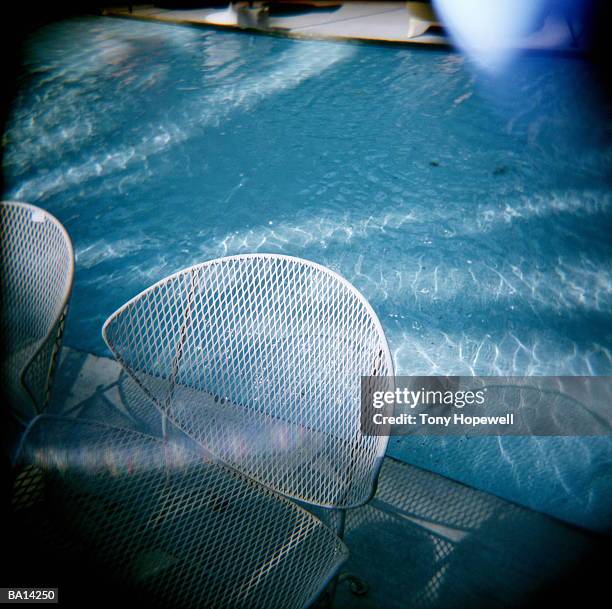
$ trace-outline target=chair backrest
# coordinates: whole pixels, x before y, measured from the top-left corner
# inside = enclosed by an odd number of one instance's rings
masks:
[[[298,500],[327,507],[354,507],[370,499],[387,442],[387,437],[364,436],[360,428],[361,376],[393,374],[391,355],[381,325],[369,304],[358,291],[339,275],[315,263],[292,257],[269,254],[252,254],[218,259],[191,267],[160,281],[124,305],[105,322],[102,335],[115,356],[173,423],[222,461],[272,489]]]
[[[2,372],[15,413],[20,419],[27,419],[41,410],[48,398],[56,357],[60,347],[64,320],[72,287],[74,268],[74,257],[71,241],[65,229],[55,217],[36,206],[17,202],[1,202],[0,210],[1,333],[5,342],[6,352],[3,357]]]

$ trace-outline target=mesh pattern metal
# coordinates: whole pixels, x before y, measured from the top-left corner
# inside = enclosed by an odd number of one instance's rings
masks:
[[[110,572],[166,607],[277,609],[302,607],[317,597],[347,555],[346,547],[331,530],[304,509],[221,464],[208,461],[181,445],[166,443],[140,433],[87,421],[42,415],[31,425],[21,447],[20,462],[41,468],[46,478],[46,509],[63,520],[62,529],[70,532],[76,542],[90,549]]]
[[[277,255],[260,254],[222,258],[191,267],[159,282],[123,306],[106,321],[102,334],[115,356],[168,417],[209,452],[258,482],[298,500],[329,507],[351,507],[369,500],[388,438],[363,436],[360,431],[360,384],[362,375],[393,375],[392,362],[382,327],[368,303],[346,280],[325,268],[305,260]]]
[[[26,420],[42,408],[48,400],[51,382],[56,359],[61,344],[64,322],[73,280],[74,257],[71,242],[64,228],[52,215],[32,205],[14,202],[1,202],[0,207],[0,255],[2,310],[0,331],[6,349],[1,372],[11,405],[18,418]]]
[[[164,438],[164,427],[162,419],[162,415],[142,389],[126,371],[122,368],[117,384],[122,405],[129,414],[135,425],[134,429],[152,436],[160,438]]]

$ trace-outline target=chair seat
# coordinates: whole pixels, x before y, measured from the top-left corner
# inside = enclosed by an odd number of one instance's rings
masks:
[[[22,445],[20,460],[43,468],[46,475],[46,500],[52,502],[51,510],[62,518],[62,528],[97,555],[105,566],[138,589],[145,591],[166,607],[250,608],[277,609],[305,606],[316,598],[347,556],[346,547],[334,533],[310,513],[219,463],[207,459],[181,444],[170,444],[133,431],[81,420],[42,416],[30,428]]]
[[[252,408],[248,408],[204,391],[177,384],[172,390],[171,406],[167,410],[170,420],[213,456],[259,482],[295,499],[315,503],[312,498],[326,494],[331,504],[335,500],[341,502],[348,490],[351,480],[348,474],[354,466],[348,459],[351,453],[344,448],[350,443],[327,432],[277,418]],[[141,414],[142,423],[150,426],[150,413],[154,408],[153,401],[145,408],[141,402],[148,399],[140,387],[131,381],[131,391],[125,393],[127,411],[145,413],[148,420]],[[168,381],[140,373],[139,379],[147,388],[155,387],[155,393],[166,395],[170,390]]]

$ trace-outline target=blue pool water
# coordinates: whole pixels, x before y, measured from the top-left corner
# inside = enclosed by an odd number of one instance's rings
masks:
[[[501,77],[479,72],[460,55],[441,51],[286,39],[90,17],[48,26],[34,35],[29,44],[20,91],[5,136],[6,197],[43,205],[62,221],[73,238],[76,254],[76,280],[66,338],[67,345],[103,355],[101,323],[121,304],[157,280],[185,266],[221,255],[258,251],[285,253],[308,258],[337,270],[361,290],[377,311],[391,345],[398,374],[602,375],[611,374],[612,301],[611,224],[612,129],[609,116],[588,96],[592,85],[581,60],[526,57]],[[609,440],[498,438],[393,440],[389,452],[411,462],[581,524],[602,529],[612,524],[612,452]]]

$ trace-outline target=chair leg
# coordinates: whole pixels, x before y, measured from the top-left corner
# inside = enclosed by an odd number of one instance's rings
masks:
[[[340,539],[344,539],[345,528],[346,516],[346,509],[339,509],[339,518],[338,522],[336,526],[336,533]]]

